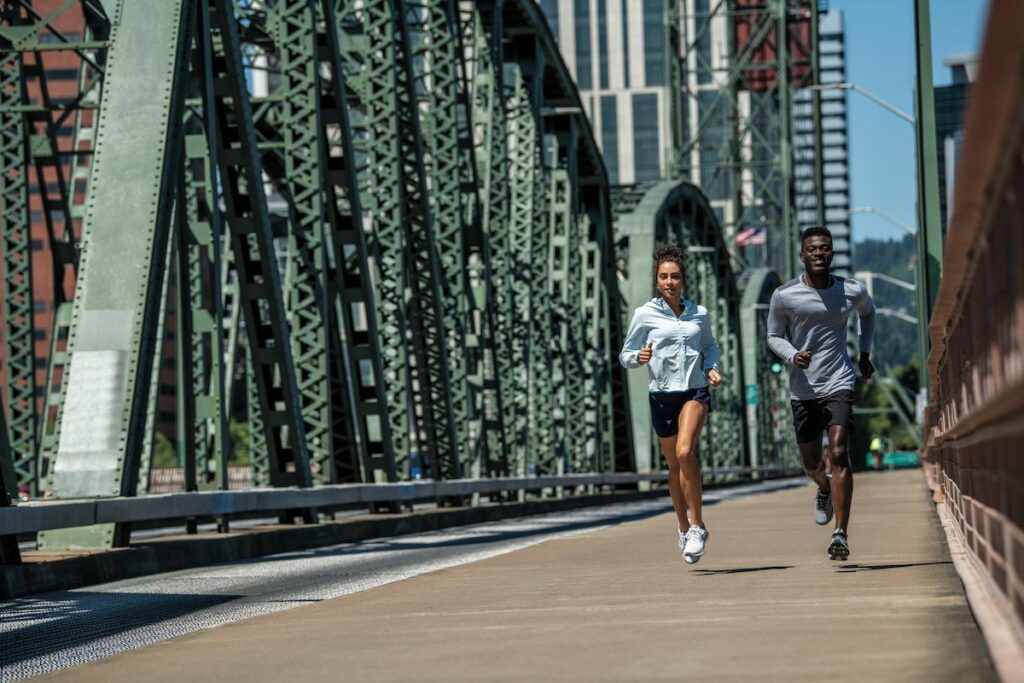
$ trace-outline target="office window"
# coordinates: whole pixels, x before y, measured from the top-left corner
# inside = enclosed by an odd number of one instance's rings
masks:
[[[580,90],[592,90],[592,83],[591,70],[592,66],[589,0],[574,0],[575,15],[576,59],[576,71],[577,85]]]
[[[636,183],[660,179],[660,146],[658,124],[658,109],[657,94],[640,94],[632,97],[633,110],[633,126],[634,166]]]
[[[630,76],[629,72],[630,68],[629,55],[629,0],[622,0],[622,7],[621,11],[622,27],[623,63],[624,88],[630,88]]]
[[[603,96],[600,101],[601,113],[601,139],[602,153],[609,176],[609,182],[614,185],[619,183],[618,162],[618,137],[617,104],[615,96]]]
[[[712,82],[711,67],[711,38],[708,0],[694,0],[695,30],[697,36],[696,43],[696,71],[698,84],[706,84]]]
[[[597,0],[598,44],[599,73],[600,89],[609,89],[608,45],[607,11],[606,0]]]
[[[663,0],[643,0],[645,77],[646,87],[665,85],[665,47],[663,19]]]

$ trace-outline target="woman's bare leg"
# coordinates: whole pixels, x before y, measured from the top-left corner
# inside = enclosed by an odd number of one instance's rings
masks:
[[[676,436],[658,438],[669,469],[668,482],[670,494],[676,514],[679,529],[685,532],[689,526],[687,518],[687,505],[683,490],[682,479],[678,459],[676,455]]]
[[[681,476],[683,498],[689,509],[689,522],[694,525],[703,526],[702,513],[702,479],[696,452],[701,430],[706,418],[708,409],[705,403],[691,400],[684,403],[679,416],[679,431],[676,436],[675,455]]]

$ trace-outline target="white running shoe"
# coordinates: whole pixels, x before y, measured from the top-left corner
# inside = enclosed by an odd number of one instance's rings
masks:
[[[814,515],[814,520],[817,525],[826,525],[833,517],[834,508],[830,488],[823,492],[819,489],[815,496]]]
[[[686,532],[679,530],[678,535],[679,535],[678,546],[681,554],[684,551],[686,542]]]
[[[698,562],[705,553],[707,540],[709,536],[709,532],[706,529],[693,524],[685,534],[685,544],[682,552],[684,560],[689,564],[694,564]]]
[[[828,548],[828,556],[832,560],[846,561],[850,553],[846,532],[843,529],[839,528],[833,532]]]

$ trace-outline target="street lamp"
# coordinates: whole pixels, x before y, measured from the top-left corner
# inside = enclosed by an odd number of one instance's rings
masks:
[[[849,213],[854,214],[859,213],[864,214],[868,213],[875,214],[911,235],[916,235],[916,230],[912,227],[902,222],[881,210],[871,206],[866,206],[862,207],[856,207],[849,210]]]
[[[823,83],[809,86],[807,90],[815,91],[832,90],[851,90],[859,93],[866,97],[885,109],[898,116],[913,126],[916,126],[916,121],[914,117],[882,99],[852,83],[846,82],[838,82],[834,83]]]

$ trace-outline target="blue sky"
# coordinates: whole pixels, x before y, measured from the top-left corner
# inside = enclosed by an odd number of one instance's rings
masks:
[[[913,127],[859,94],[851,92],[848,96],[851,191],[851,207],[873,206],[911,226],[915,225],[916,180]],[[913,0],[830,0],[829,7],[844,12],[847,58],[847,80],[913,115],[913,90],[915,83]],[[931,0],[933,74],[935,85],[950,83],[949,68],[941,64],[943,60],[953,55],[978,52],[981,47],[989,0]],[[874,214],[855,214],[852,225],[854,242],[870,238],[900,238],[904,232]]]

